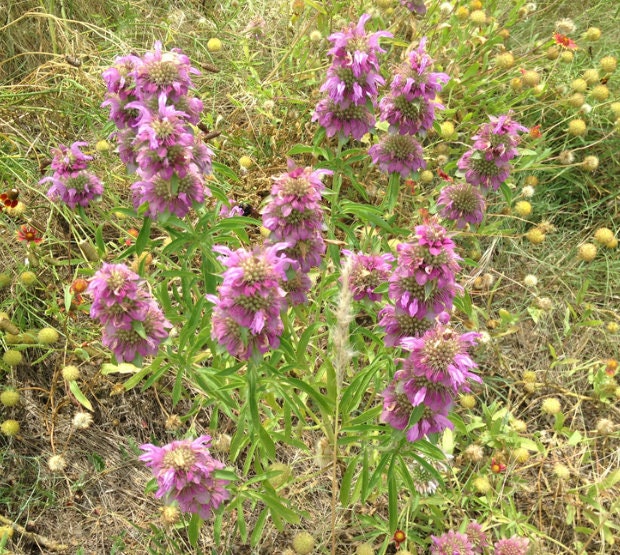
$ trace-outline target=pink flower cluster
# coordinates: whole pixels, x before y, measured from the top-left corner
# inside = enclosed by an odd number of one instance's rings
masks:
[[[467,526],[465,533],[458,532],[451,530],[439,536],[431,536],[432,544],[430,550],[431,555],[476,555],[481,554],[490,547],[489,539],[487,535],[483,530],[479,523],[472,521]],[[512,536],[511,538],[499,540],[493,545],[493,555],[526,555],[529,545],[529,540],[518,536]]]
[[[168,337],[168,329],[172,327],[146,288],[140,277],[123,264],[109,264],[105,263],[90,281],[87,291],[93,298],[90,310],[90,316],[98,321],[104,326],[103,330],[102,343],[112,350],[118,362],[132,362],[137,358],[156,354],[161,342]]]
[[[370,14],[363,14],[357,24],[352,24],[347,28],[328,37],[333,46],[328,52],[332,57],[332,63],[327,73],[327,78],[321,89],[326,95],[317,105],[313,117],[326,131],[328,138],[338,134],[344,137],[352,137],[358,140],[374,126],[375,121],[372,111],[377,95],[377,89],[385,82],[379,71],[378,53],[386,52],[379,46],[379,37],[392,37],[388,31],[379,31],[369,35],[364,28],[370,18]]]
[[[223,282],[218,289],[219,296],[207,295],[207,299],[215,304],[212,317],[212,338],[225,347],[231,355],[246,360],[279,346],[283,326],[280,314],[285,305],[286,293],[280,284],[287,279],[286,271],[295,263],[280,252],[288,247],[287,243],[278,243],[273,245],[255,249],[251,252],[241,249],[234,251],[222,246],[216,246],[212,249],[222,255],[218,258],[227,268],[223,274]]]
[[[287,292],[287,298],[291,304],[299,304],[307,301],[306,294],[312,284],[307,275],[311,268],[319,266],[326,247],[322,236],[323,224],[322,192],[325,188],[321,180],[323,176],[333,174],[331,170],[296,167],[289,161],[289,171],[275,178],[269,199],[262,211],[263,226],[271,232],[267,244],[286,243],[285,255],[294,262],[289,272],[289,280],[282,285]]]
[[[463,171],[466,181],[471,184],[480,186],[483,190],[492,189],[497,190],[510,174],[510,162],[518,153],[517,146],[520,140],[518,133],[529,130],[512,119],[510,114],[497,117],[489,116],[490,123],[483,124],[476,135],[472,137],[475,141],[472,149],[465,152],[457,164],[458,168]]]
[[[216,509],[225,501],[230,498],[230,493],[225,487],[228,481],[214,477],[214,472],[224,468],[224,464],[211,456],[209,449],[211,437],[207,435],[203,435],[194,440],[179,440],[160,447],[150,444],[143,444],[139,448],[146,452],[139,457],[152,471],[158,485],[158,489],[154,495],[158,498],[165,498],[167,502],[177,501],[182,511],[198,515],[204,519],[209,518]]]
[[[424,0],[400,0],[401,5],[407,8],[410,12],[415,13],[422,16],[426,14],[427,9]]]
[[[118,128],[116,135],[121,159],[131,172],[136,170],[139,180],[131,186],[135,209],[148,202],[146,214],[152,217],[169,214],[184,217],[194,203],[202,203],[209,190],[205,185],[204,177],[211,173],[211,151],[194,132],[190,124],[198,124],[203,102],[189,93],[192,86],[191,75],[200,73],[191,64],[189,58],[178,48],[165,53],[159,40],[152,51],[141,57],[133,54],[116,59],[113,65],[102,74],[107,86],[106,98],[102,105],[110,107],[110,118]]]
[[[398,172],[404,179],[412,173],[426,167],[422,147],[412,135],[420,133],[424,134],[433,125],[436,109],[443,109],[443,105],[434,100],[450,77],[444,73],[430,71],[433,61],[426,51],[426,37],[423,37],[418,48],[411,51],[407,60],[396,69],[390,85],[390,92],[380,100],[381,119],[390,124],[390,133],[382,137],[380,141],[368,150],[373,162],[378,165],[381,170],[387,173]]]
[[[103,185],[97,176],[87,170],[88,162],[94,158],[83,153],[80,148],[89,145],[85,142],[74,142],[69,148],[62,144],[52,151],[53,159],[50,166],[54,171],[52,176],[45,177],[39,181],[40,184],[51,182],[52,184],[47,193],[48,198],[55,202],[61,201],[73,209],[78,205],[85,207],[93,200],[100,197],[103,192]]]
[[[448,413],[458,393],[469,391],[469,381],[481,381],[479,377],[470,371],[477,366],[468,353],[468,349],[476,344],[478,334],[473,332],[460,334],[442,324],[438,324],[419,338],[406,338],[401,341],[400,346],[411,353],[408,358],[399,360],[401,367],[396,373],[393,380],[382,394],[384,402],[381,420],[399,430],[406,430],[407,440],[413,442],[429,434],[440,432],[453,426],[448,417]],[[421,418],[411,426],[409,424],[413,409],[423,405],[423,412]]]
[[[394,259],[393,255],[389,253],[378,255],[368,255],[361,253],[354,253],[348,250],[343,249],[342,253],[347,256],[352,258],[353,260],[349,278],[349,286],[353,294],[353,299],[359,301],[366,298],[372,301],[380,301],[383,296],[375,291],[380,285],[386,283],[392,271],[392,263]]]

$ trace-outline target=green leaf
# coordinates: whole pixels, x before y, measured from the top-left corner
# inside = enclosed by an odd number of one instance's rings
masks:
[[[396,473],[392,472],[392,463],[388,472],[388,497],[389,519],[389,525],[390,533],[393,533],[397,529],[398,521],[398,488],[396,480]]]
[[[78,402],[84,407],[90,411],[93,411],[93,407],[89,400],[88,400],[80,389],[76,381],[70,381],[69,384],[70,390]]]
[[[145,217],[142,227],[136,240],[135,247],[135,252],[138,257],[144,250],[150,237],[150,232],[152,220],[148,217]]]
[[[253,548],[257,546],[261,539],[262,533],[266,523],[267,518],[269,514],[269,511],[266,507],[259,515],[257,520],[254,525],[254,528],[251,534],[250,539],[250,544]]]

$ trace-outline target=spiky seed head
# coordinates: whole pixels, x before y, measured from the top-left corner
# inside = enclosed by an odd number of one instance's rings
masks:
[[[610,97],[610,92],[607,86],[602,84],[599,84],[593,88],[590,94],[596,100],[601,102],[606,100]]]
[[[0,273],[0,289],[2,289],[10,285],[12,281],[11,276],[7,273],[4,272]]]
[[[458,6],[455,12],[455,16],[456,16],[458,20],[463,21],[467,20],[469,17],[470,13],[469,9],[465,6]]]
[[[553,468],[553,472],[558,479],[563,480],[568,480],[570,477],[570,469],[565,465],[561,463],[556,463]]]
[[[615,425],[613,421],[606,418],[602,418],[597,421],[596,427],[596,431],[601,435],[610,435],[614,433],[615,429]]]
[[[586,262],[590,262],[594,260],[597,253],[597,249],[595,245],[591,243],[585,243],[580,246],[578,252],[578,258]]]
[[[175,525],[180,519],[181,514],[179,510],[176,506],[172,505],[167,505],[160,508],[161,516],[160,514],[160,519],[163,525],[168,528]]]
[[[429,183],[433,181],[434,177],[432,171],[428,170],[423,170],[420,174],[419,178],[422,183]]]
[[[510,87],[516,92],[520,91],[523,87],[523,81],[520,77],[515,77],[511,79],[510,83]]]
[[[356,549],[356,555],[375,555],[375,551],[373,547],[368,543],[365,543],[358,545]]]
[[[16,390],[12,388],[5,389],[0,395],[0,403],[7,407],[12,407],[18,404],[20,397],[20,393]]]
[[[532,212],[532,206],[530,202],[526,201],[519,201],[515,204],[514,211],[516,215],[523,218],[527,218]]]
[[[530,457],[529,451],[526,449],[522,447],[515,449],[512,454],[515,461],[521,464],[527,462]]]
[[[293,548],[298,555],[307,555],[311,553],[314,549],[315,541],[312,535],[307,532],[299,532],[293,537],[292,544]]]
[[[477,404],[475,396],[469,394],[465,394],[460,396],[460,403],[463,408],[468,409],[473,409],[476,405]]]
[[[550,46],[547,50],[546,55],[548,60],[556,60],[560,55],[560,51],[558,47],[556,46]]]
[[[595,241],[603,245],[606,245],[610,242],[615,238],[613,231],[605,227],[601,227],[603,228],[598,228],[595,232],[594,237]]]
[[[222,49],[222,42],[219,38],[215,37],[211,37],[207,42],[207,49],[208,51],[213,53],[220,52]]]
[[[582,136],[586,134],[587,130],[587,126],[585,121],[581,119],[574,119],[569,122],[568,127],[568,131],[569,135],[576,136]]]
[[[2,422],[0,426],[0,431],[5,435],[9,437],[13,437],[19,434],[20,429],[20,425],[18,421],[9,419]]]
[[[484,494],[490,492],[492,488],[491,484],[489,480],[486,476],[481,476],[476,478],[473,482],[473,486],[479,493]]]
[[[555,415],[561,412],[561,404],[560,400],[554,397],[550,397],[543,400],[541,405],[541,409],[543,413],[551,415]]]
[[[22,362],[23,358],[21,352],[16,350],[7,350],[3,355],[3,359],[4,363],[11,367],[17,366]]]
[[[484,25],[487,21],[487,16],[484,10],[478,9],[473,11],[472,11],[469,16],[470,21],[477,25]]]
[[[9,539],[12,538],[14,534],[14,530],[12,526],[4,525],[6,526],[0,526],[0,539],[1,541],[5,537]]]
[[[527,287],[536,287],[538,280],[536,276],[532,274],[529,274],[524,277],[523,282]]]
[[[571,63],[574,59],[574,55],[572,51],[566,50],[561,52],[560,56],[560,60],[565,63]]]
[[[483,460],[484,456],[484,450],[480,445],[476,444],[470,444],[465,450],[463,454],[465,458],[469,461],[474,462],[479,462]]]
[[[546,237],[545,233],[544,233],[539,229],[535,227],[529,230],[526,234],[526,238],[530,243],[538,245],[544,242]]]
[[[593,85],[599,81],[600,79],[599,71],[595,68],[591,68],[584,71],[583,76],[583,80],[585,80],[588,85]]]
[[[37,335],[37,339],[39,343],[44,344],[51,344],[55,343],[59,340],[59,336],[58,332],[54,329],[50,327],[45,327],[40,330]]]
[[[588,41],[595,42],[599,40],[601,38],[602,34],[601,29],[597,27],[591,27],[589,28],[588,28],[584,35],[584,38]]]
[[[53,472],[59,472],[63,470],[67,467],[67,462],[65,458],[61,455],[52,455],[48,460],[48,468]]]
[[[440,124],[440,133],[441,137],[445,140],[450,140],[454,138],[455,134],[455,127],[452,121],[445,121]]]
[[[582,93],[586,91],[588,87],[588,84],[586,80],[582,78],[578,78],[574,80],[573,80],[571,84],[571,87],[573,91],[577,92]]]
[[[536,71],[528,70],[523,73],[522,77],[522,81],[525,86],[532,88],[537,86],[540,82],[540,75]]]
[[[522,372],[522,380],[526,383],[532,383],[536,382],[536,374],[534,371],[526,370]]]
[[[618,333],[619,330],[620,332],[620,324],[616,323],[618,322],[608,322],[606,328],[608,332],[613,334]]]
[[[510,424],[513,429],[514,430],[518,433],[525,433],[527,430],[527,426],[526,422],[520,419],[513,419]]]
[[[19,279],[20,279],[21,284],[25,287],[29,287],[33,285],[37,280],[37,277],[35,273],[31,271],[26,271],[21,274]]]
[[[568,101],[569,105],[575,108],[580,108],[585,102],[585,96],[582,94],[584,93],[576,92],[574,94],[569,97]]]
[[[608,55],[610,56],[605,56],[599,61],[600,67],[607,73],[612,73],[616,70],[617,66],[617,60],[614,56]]]
[[[61,373],[64,380],[69,381],[73,381],[77,380],[80,376],[80,372],[79,368],[73,365],[69,365],[62,368]]]
[[[251,167],[252,167],[253,163],[252,159],[248,156],[244,155],[239,158],[239,164],[241,168],[247,170]]]
[[[502,52],[496,56],[495,62],[496,66],[502,69],[508,69],[514,66],[515,61],[512,52]]]

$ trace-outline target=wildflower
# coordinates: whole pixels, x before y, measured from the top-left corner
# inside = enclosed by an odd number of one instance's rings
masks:
[[[471,21],[477,25],[484,25],[487,21],[487,16],[484,10],[479,9],[471,12],[469,16],[470,21]]]
[[[480,445],[476,444],[471,444],[465,449],[464,453],[464,457],[468,460],[472,462],[481,462],[484,457],[484,450]]]
[[[535,188],[529,185],[525,185],[527,186],[524,186],[521,192],[522,196],[526,198],[530,198],[534,196],[535,192]]]
[[[523,282],[527,287],[536,287],[538,280],[536,276],[531,274],[529,274],[524,277]]]
[[[48,460],[48,468],[53,472],[60,472],[66,468],[67,462],[65,458],[61,455],[52,455]]]
[[[529,544],[529,539],[513,536],[511,538],[500,540],[494,544],[494,555],[526,555]]]
[[[353,298],[358,301],[367,298],[372,301],[378,301],[382,298],[381,294],[374,292],[379,285],[386,283],[392,269],[391,263],[395,258],[389,253],[381,255],[365,255],[361,253],[356,254],[347,250],[342,250],[343,254],[353,259],[349,280],[349,285],[353,293]]]
[[[168,500],[176,500],[183,511],[198,515],[204,519],[209,518],[214,510],[230,497],[230,493],[225,489],[226,480],[218,479],[213,476],[214,471],[224,468],[224,464],[212,457],[209,452],[210,436],[204,435],[194,440],[178,440],[161,447],[150,444],[146,444],[139,446],[145,453],[139,457],[152,471],[159,487],[155,494],[158,499],[164,497]]]
[[[406,178],[412,173],[427,166],[423,158],[423,150],[421,145],[410,135],[400,135],[388,134],[381,139],[380,142],[370,148],[368,152],[371,157],[373,163],[378,165],[381,170],[387,173],[400,173],[402,178]]]
[[[104,263],[91,280],[86,291],[93,296],[93,302],[90,311],[91,318],[98,319],[104,323],[115,320],[118,312],[123,318],[127,311],[118,309],[115,307],[126,305],[131,301],[138,300],[141,278],[124,264],[112,264]]]
[[[40,235],[39,231],[27,224],[20,226],[20,228],[17,232],[17,239],[20,241],[26,241],[30,243],[38,244],[44,241]]]
[[[431,317],[451,308],[453,299],[460,287],[455,282],[455,274],[460,268],[458,263],[460,259],[454,250],[454,244],[445,229],[435,221],[430,221],[426,224],[415,228],[416,234],[413,243],[402,243],[397,246],[398,259],[396,268],[389,280],[389,297],[396,302],[396,306],[407,312],[410,316]]]
[[[221,254],[219,259],[227,268],[223,275],[223,283],[218,287],[219,297],[208,294],[207,299],[216,304],[212,319],[212,337],[225,346],[231,355],[246,359],[251,357],[257,351],[264,354],[270,348],[277,348],[283,327],[280,315],[286,293],[279,284],[286,279],[286,271],[292,261],[281,253],[288,243],[278,243],[261,249],[257,248],[250,252],[243,249],[232,251],[226,247],[216,246],[213,250]]]
[[[595,245],[591,243],[585,243],[580,246],[578,252],[578,257],[585,262],[589,262],[593,261],[597,253],[597,249]]]
[[[547,413],[545,414],[553,415],[557,414],[561,412],[561,405],[560,401],[556,398],[550,397],[552,398],[547,398],[543,400],[541,407],[542,412]]]
[[[406,535],[404,531],[400,530],[396,530],[394,533],[393,538],[392,538],[396,545],[397,550],[398,549],[400,545],[406,541]]]
[[[602,435],[610,435],[614,433],[616,427],[613,421],[609,419],[605,418],[600,418],[596,424],[596,432]]]
[[[561,47],[573,50],[578,48],[577,44],[573,40],[566,36],[558,32],[554,33],[554,39],[556,44]]]
[[[337,104],[330,98],[324,98],[317,105],[311,121],[318,121],[319,125],[325,128],[327,137],[331,137],[337,134],[346,137],[351,137],[359,141],[375,125],[375,119],[371,112],[367,106],[353,105],[342,107]]]
[[[454,221],[457,228],[462,229],[467,224],[476,225],[483,221],[486,203],[481,193],[469,183],[459,183],[442,188],[437,202],[442,217]]]
[[[431,536],[433,544],[431,546],[430,551],[431,555],[474,555],[473,546],[469,540],[467,535],[462,533],[451,530],[439,536]]]
[[[400,0],[401,5],[408,9],[411,13],[416,13],[419,15],[425,15],[427,10],[424,0]]]
[[[482,527],[478,522],[472,521],[467,525],[466,530],[466,534],[468,538],[472,545],[474,553],[482,553],[484,548],[488,547],[488,538],[487,534],[483,531]]]
[[[481,153],[473,150],[467,150],[457,163],[458,168],[464,171],[464,175],[467,182],[473,185],[478,185],[485,189],[491,188],[497,190],[500,186],[510,175],[510,164],[507,162],[498,162],[486,160]]]
[[[85,429],[89,428],[93,421],[93,418],[91,414],[86,412],[77,412],[74,416],[72,420],[72,425],[77,429]]]
[[[490,467],[491,471],[495,474],[503,473],[506,469],[506,465],[500,461],[495,460],[497,459],[492,459],[491,465]]]
[[[0,430],[5,436],[9,437],[13,437],[18,435],[20,431],[20,425],[18,421],[12,419],[8,419],[3,421],[0,425]]]
[[[408,337],[417,337],[422,335],[435,324],[431,318],[416,316],[412,316],[405,310],[396,306],[385,306],[379,313],[379,325],[384,328],[386,334],[384,341],[386,346],[396,346],[400,344],[401,339]]]

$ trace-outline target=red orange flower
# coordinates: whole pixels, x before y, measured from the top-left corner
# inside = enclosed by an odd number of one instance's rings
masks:
[[[17,189],[11,189],[10,191],[4,192],[0,194],[0,213],[3,208],[13,208],[18,205],[18,201],[19,193]]]
[[[401,530],[396,530],[393,536],[393,541],[395,542],[397,549],[406,539],[406,534]]]
[[[530,137],[534,139],[539,138],[542,136],[541,127],[540,123],[539,124],[532,127],[529,132]]]
[[[554,39],[556,44],[564,48],[569,49],[573,49],[573,50],[578,48],[577,44],[571,39],[568,37],[559,33],[554,33]]]
[[[20,241],[26,241],[37,244],[42,242],[43,240],[38,231],[34,228],[27,224],[21,226],[17,233],[17,239]]]
[[[500,462],[495,459],[492,459],[491,466],[491,470],[493,473],[498,474],[505,471],[506,469],[506,465]]]

